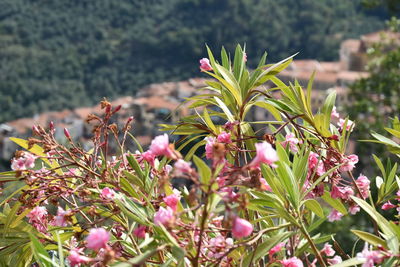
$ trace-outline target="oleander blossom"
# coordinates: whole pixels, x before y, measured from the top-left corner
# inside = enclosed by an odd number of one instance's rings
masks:
[[[336,106],[333,106],[331,114],[331,119],[339,119],[340,117],[339,112],[338,114]]]
[[[206,137],[204,140],[206,141],[205,150],[206,158],[208,159],[212,159],[213,157],[213,147],[216,142],[216,139],[213,137]]]
[[[247,221],[247,220],[236,217],[233,222],[232,233],[233,237],[237,238],[241,238],[249,236],[253,231],[253,227],[250,222]]]
[[[365,175],[359,174],[361,175],[357,178],[356,183],[361,193],[361,197],[365,199],[369,196],[370,188],[370,181]]]
[[[146,234],[147,227],[143,225],[141,225],[139,226],[133,230],[133,235],[139,238],[144,239]]]
[[[280,243],[275,246],[270,250],[269,251],[269,257],[270,261],[272,261],[274,254],[278,253],[285,245],[283,242],[281,243]]]
[[[341,257],[337,255],[336,256],[330,259],[327,259],[327,261],[329,265],[333,265],[341,263],[343,261]]]
[[[186,161],[182,159],[178,159],[175,163],[174,165],[174,169],[175,169],[177,175],[188,174],[192,173],[191,162],[186,162]]]
[[[163,200],[169,208],[171,208],[175,213],[177,209],[177,206],[181,198],[181,194],[179,190],[174,189],[172,194],[167,196],[163,198]]]
[[[34,167],[35,165],[36,156],[28,152],[23,152],[23,155],[18,158],[13,158],[11,164],[11,166],[12,170],[16,171],[20,171],[30,169]]]
[[[57,211],[57,215],[55,216],[53,220],[53,224],[54,226],[65,227],[67,226],[67,218],[70,214],[70,211],[65,211],[62,207],[58,207]]]
[[[335,255],[335,251],[332,249],[332,245],[331,245],[327,243],[325,243],[323,249],[322,248],[321,253],[325,254],[326,256],[331,257]]]
[[[158,211],[155,213],[154,218],[154,224],[158,225],[162,225],[167,226],[172,223],[173,223],[174,219],[174,214],[173,210],[169,207],[165,208],[164,207],[160,207]]]
[[[212,71],[213,69],[208,58],[202,58],[202,60],[201,58],[199,62],[200,64],[200,70],[203,71]]]
[[[319,160],[319,156],[318,154],[314,152],[310,152],[308,159],[308,176],[309,176],[314,173],[314,170],[318,176],[322,176],[325,172],[325,170],[324,165],[322,160]]]
[[[218,259],[224,256],[227,250],[232,247],[234,242],[232,238],[225,238],[224,236],[218,235],[217,237],[211,238],[208,244],[209,248],[207,255],[209,258],[213,258]]]
[[[156,136],[152,141],[150,145],[149,151],[155,156],[164,156],[172,158],[174,157],[173,151],[171,149],[169,145],[169,138],[167,134],[163,134],[163,135]]]
[[[329,222],[333,222],[336,221],[341,220],[341,219],[343,215],[343,214],[338,211],[334,209],[333,209],[328,216],[328,218],[327,216]]]
[[[368,248],[368,243],[365,243],[365,244],[364,248],[362,252],[357,253],[357,259],[364,260],[364,262],[362,265],[362,267],[372,267],[376,265],[374,264],[378,264],[382,262],[383,260],[383,255],[378,251],[371,250],[371,248]]]
[[[37,206],[35,208],[30,211],[31,212],[27,214],[28,221],[39,231],[43,233],[46,233],[47,229],[47,222],[48,224],[47,217],[48,213],[46,208],[45,207]]]
[[[288,144],[290,149],[293,153],[297,153],[299,148],[298,147],[297,145],[301,142],[300,141],[299,139],[295,137],[294,133],[288,133],[285,138],[285,142],[284,140],[281,144],[285,149]]]
[[[352,132],[355,126],[355,123],[353,121],[349,120],[347,120],[347,122],[346,127],[346,131],[351,132]],[[336,124],[341,128],[339,129],[343,130],[344,125],[346,121],[346,120],[342,119],[339,119],[339,122]]]
[[[267,164],[274,168],[278,166],[274,163],[279,160],[277,153],[270,144],[266,142],[261,142],[263,143],[257,143],[255,144],[256,150],[256,155],[253,159],[251,163],[250,162],[249,167],[259,167],[262,163]]]
[[[101,198],[111,200],[115,198],[115,194],[116,194],[114,190],[113,190],[108,187],[106,187],[102,189],[101,194]]]
[[[91,260],[91,258],[90,258],[80,254],[83,253],[83,248],[78,249],[76,248],[72,248],[70,252],[68,257],[67,258],[69,262],[72,267],[77,266],[81,266],[81,264],[89,263]]]
[[[382,209],[384,210],[388,210],[396,207],[397,206],[393,204],[389,201],[388,201],[382,205]]]
[[[86,239],[87,244],[86,247],[93,250],[97,251],[101,249],[102,248],[106,248],[107,246],[107,242],[108,242],[110,238],[110,234],[105,229],[101,228],[94,228],[90,229],[89,234]]]
[[[357,155],[351,154],[353,155],[345,156],[344,156],[340,162],[344,164],[338,169],[343,172],[352,171],[357,163],[358,163],[359,159]]]
[[[225,143],[227,144],[232,143],[231,137],[230,133],[228,133],[224,131],[220,133],[217,137],[217,141],[221,143]]]
[[[284,267],[304,267],[304,266],[301,260],[296,257],[292,257],[292,258],[282,260],[281,262]]]

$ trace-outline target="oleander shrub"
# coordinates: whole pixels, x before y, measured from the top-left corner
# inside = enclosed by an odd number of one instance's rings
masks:
[[[291,63],[293,56],[274,64],[266,64],[266,54],[262,57],[256,69],[249,71],[246,66],[247,55],[239,45],[232,57],[222,48],[220,60],[216,60],[208,48],[208,58],[200,59],[200,70],[211,78],[202,92],[186,100],[186,104],[194,112],[174,125],[160,125],[162,129],[180,137],[178,143],[170,143],[168,133],[155,137],[148,149],[144,150],[128,130],[136,124],[133,117],[120,126],[110,122],[121,107],[113,107],[105,99],[102,103],[103,116],[90,115],[87,120],[94,124],[92,146],[88,151],[74,141],[66,128],[64,132],[67,142],[61,143],[55,139],[55,127],[51,124],[47,130],[40,126],[33,127],[33,137],[26,140],[11,138],[25,150],[16,152],[11,166],[13,171],[0,174],[4,192],[14,191],[2,197],[0,219],[0,261],[3,266],[169,266],[351,266],[359,264],[363,266],[396,266],[399,262],[399,246],[400,230],[398,218],[400,192],[397,164],[385,166],[376,155],[375,160],[383,174],[377,179],[378,196],[372,198],[370,192],[371,180],[363,175],[354,178],[353,172],[359,156],[345,153],[355,122],[336,113],[334,92],[327,97],[325,103],[316,112],[311,105],[312,77],[306,89],[297,82],[284,84],[276,75]],[[324,221],[332,222],[359,212],[366,212],[370,215],[371,233],[357,230],[351,231],[365,243],[363,251],[347,254],[335,240],[334,234],[321,235],[318,229]],[[274,117],[274,121],[251,121],[255,107],[263,109]],[[376,142],[385,143],[391,152],[400,154],[400,146],[394,141],[375,133]],[[400,138],[400,127],[398,119],[388,131]],[[126,151],[126,142],[137,142],[138,151]],[[109,147],[111,141],[117,143],[120,151],[113,156]],[[172,182],[177,178],[187,180],[186,184]],[[383,213],[381,209],[395,211],[389,214]],[[262,135],[255,127],[265,129]]]

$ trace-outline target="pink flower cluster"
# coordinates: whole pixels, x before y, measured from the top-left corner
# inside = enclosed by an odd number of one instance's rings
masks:
[[[35,165],[36,156],[28,152],[23,152],[23,155],[17,158],[13,158],[12,161],[11,166],[12,170],[16,171],[20,171],[29,169],[34,167]]]
[[[212,71],[213,69],[208,58],[202,58],[202,60],[201,58],[199,62],[200,64],[200,70],[203,71]]]
[[[48,217],[47,219],[48,214],[47,210],[45,207],[39,206],[37,206],[29,212],[27,216],[29,223],[30,223],[39,231],[43,233],[46,233],[47,231]]]
[[[173,214],[177,211],[177,207],[179,202],[181,198],[181,193],[177,190],[175,188],[173,194],[167,196],[163,198],[164,201],[167,206],[166,208],[162,207],[160,207],[158,211],[155,213],[154,218],[154,223],[157,225],[161,225],[168,226],[173,224],[175,220],[175,215]]]
[[[250,222],[247,221],[247,220],[236,217],[233,222],[232,231],[232,233],[233,237],[238,238],[243,238],[249,236],[253,231],[253,227]]]

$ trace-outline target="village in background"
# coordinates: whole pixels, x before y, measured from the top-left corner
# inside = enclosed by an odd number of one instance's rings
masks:
[[[352,100],[349,96],[349,86],[357,80],[368,77],[366,70],[368,50],[383,39],[390,39],[396,45],[400,45],[400,34],[380,31],[361,36],[360,39],[349,39],[342,42],[339,52],[339,61],[333,62],[322,62],[314,60],[294,60],[289,67],[277,76],[285,83],[293,82],[296,78],[302,86],[306,86],[313,72],[316,71],[312,92],[313,108],[317,109],[324,101],[328,93],[335,89],[337,93],[336,105],[340,107],[351,104]],[[130,116],[135,117],[131,132],[145,148],[149,145],[153,137],[160,134],[159,124],[178,122],[181,117],[196,112],[181,104],[184,100],[199,93],[206,86],[204,78],[192,78],[184,81],[152,84],[139,90],[135,96],[126,96],[111,101],[113,106],[121,105],[121,109],[114,118],[116,123],[122,127]],[[0,150],[1,170],[9,170],[10,160],[18,147],[8,137],[17,137],[26,139],[32,135],[32,126],[40,125],[46,128],[52,120],[56,127],[56,136],[61,142],[66,141],[64,135],[63,128],[67,128],[76,142],[80,143],[86,150],[91,148],[92,125],[85,122],[89,114],[101,115],[102,111],[100,105],[91,107],[82,107],[71,110],[67,110],[37,114],[32,117],[19,119],[0,124]],[[260,108],[256,108],[249,115],[249,120],[260,121],[273,120],[271,114]],[[137,149],[134,142],[129,142],[128,147],[132,152]],[[266,128],[261,128],[259,134],[265,133]],[[355,149],[353,144],[349,149]],[[263,86],[270,86],[268,83]]]

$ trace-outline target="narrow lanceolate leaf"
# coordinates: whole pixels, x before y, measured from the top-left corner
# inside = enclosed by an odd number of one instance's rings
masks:
[[[387,243],[388,248],[394,253],[397,254],[399,251],[399,237],[396,232],[392,227],[396,227],[392,225],[391,225],[388,220],[387,220],[380,214],[376,211],[374,207],[373,207],[363,200],[359,198],[353,196],[352,199],[365,211],[370,215],[373,220],[377,223],[379,227],[382,231],[384,235],[383,236]]]
[[[379,245],[386,248],[387,250],[387,245],[385,241],[379,237],[370,233],[362,231],[356,230],[351,230],[351,232],[352,232],[360,238],[365,241],[372,245],[376,246],[380,246]]]
[[[323,210],[319,203],[315,200],[313,199],[309,199],[305,201],[304,204],[308,210],[309,210],[316,214],[318,217],[323,218],[325,217],[324,214]]]
[[[43,246],[40,242],[34,235],[30,233],[31,244],[31,248],[34,256],[38,264],[42,267],[52,267],[54,266],[52,261],[49,255]]]
[[[229,109],[221,99],[217,97],[214,97],[214,98],[218,104],[219,108],[220,107],[227,117],[227,119],[231,122],[233,122],[235,120],[234,117]]]

